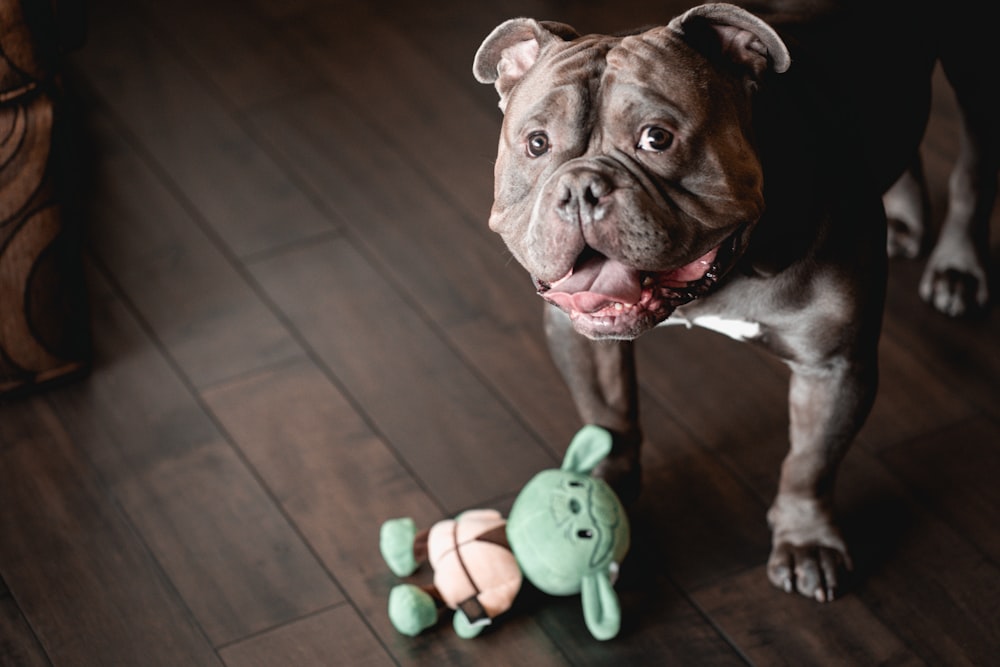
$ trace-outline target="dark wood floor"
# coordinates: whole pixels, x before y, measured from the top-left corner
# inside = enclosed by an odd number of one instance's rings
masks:
[[[893,263],[878,405],[843,467],[838,507],[855,554],[856,572],[844,598],[825,607],[772,590],[763,574],[769,539],[764,517],[786,445],[786,371],[762,353],[707,332],[664,330],[639,341],[641,361],[668,371],[642,373],[646,490],[634,512],[634,546],[619,584],[626,624],[618,640],[598,645],[583,629],[577,600],[529,595],[502,625],[475,641],[458,640],[448,626],[414,640],[395,634],[384,610],[394,578],[377,556],[377,528],[385,518],[408,513],[424,524],[471,506],[504,506],[535,471],[555,464],[579,423],[541,340],[539,304],[526,278],[486,227],[499,116],[491,89],[473,82],[470,61],[481,38],[502,19],[519,14],[564,20],[583,30],[614,30],[669,19],[671,3],[504,0],[479,6],[456,0],[426,3],[301,0],[91,0],[90,43],[73,57],[67,80],[82,98],[96,158],[87,261],[97,359],[89,380],[0,408],[0,665],[111,666],[444,664],[797,665],[994,665],[1000,645],[1000,309],[980,321],[947,322],[915,297],[921,262]],[[957,120],[947,92],[940,87],[924,151],[939,219]]]

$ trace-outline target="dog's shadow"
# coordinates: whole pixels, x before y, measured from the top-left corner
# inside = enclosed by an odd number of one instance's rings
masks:
[[[838,514],[843,534],[850,549],[853,562],[853,569],[848,578],[842,594],[849,594],[862,588],[893,562],[907,541],[917,519],[912,506],[900,495],[874,488],[865,494],[840,507]]]
[[[671,594],[687,595],[704,586],[710,586],[730,576],[737,576],[751,568],[764,568],[770,548],[770,533],[761,510],[758,522],[744,517],[743,525],[727,525],[710,514],[707,518],[714,536],[706,542],[702,533],[698,544],[686,543],[682,534],[673,523],[672,514],[641,497],[632,512],[633,542],[624,566],[618,588],[631,604],[641,606],[641,616],[655,615],[655,607],[664,603],[663,593],[650,589],[651,581],[675,589]],[[908,540],[917,519],[912,504],[890,490],[874,486],[851,496],[845,503],[838,505],[838,519],[852,557],[853,569],[843,574],[839,596],[862,592],[868,582],[891,565]],[[692,498],[682,513],[699,513],[699,502]],[[625,617],[636,613],[631,608]],[[754,516],[753,511],[743,516]]]

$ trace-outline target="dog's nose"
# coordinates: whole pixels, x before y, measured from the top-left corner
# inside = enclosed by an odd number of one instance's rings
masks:
[[[559,183],[561,194],[556,207],[557,214],[566,222],[588,224],[601,220],[606,213],[609,203],[605,198],[613,189],[611,182],[600,173],[590,169],[576,169],[563,175]]]

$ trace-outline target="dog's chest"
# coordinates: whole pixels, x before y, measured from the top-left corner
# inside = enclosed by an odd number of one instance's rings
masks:
[[[694,326],[711,330],[722,334],[739,341],[746,341],[758,338],[761,334],[761,323],[742,319],[729,318],[707,314],[690,317],[676,313],[663,322],[658,326],[669,326],[682,325],[690,328]]]

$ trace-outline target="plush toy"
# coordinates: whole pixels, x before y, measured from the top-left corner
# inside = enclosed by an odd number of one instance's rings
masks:
[[[602,480],[590,476],[590,472],[610,453],[612,441],[610,432],[590,424],[579,431],[570,444],[560,469],[546,470],[536,475],[519,493],[506,520],[495,509],[470,510],[419,533],[412,518],[390,519],[381,528],[380,547],[384,560],[398,577],[410,576],[425,559],[434,570],[433,585],[422,587],[403,583],[393,588],[389,597],[389,617],[399,632],[413,636],[436,624],[444,607],[454,610],[453,625],[459,637],[475,638],[494,618],[511,607],[525,576],[538,590],[557,596],[581,594],[585,622],[592,635],[601,641],[615,637],[620,627],[620,608],[613,585],[620,562],[628,550],[630,535],[626,512],[612,489]]]

